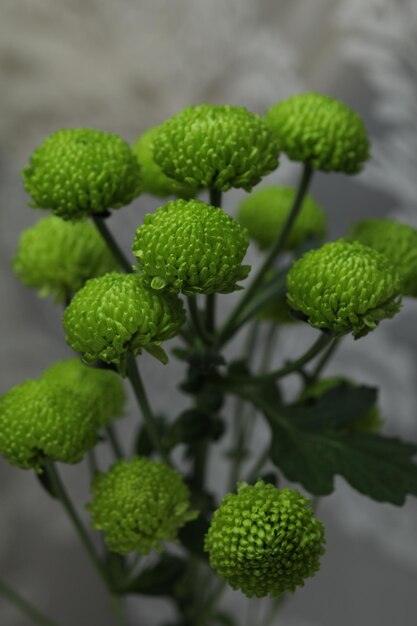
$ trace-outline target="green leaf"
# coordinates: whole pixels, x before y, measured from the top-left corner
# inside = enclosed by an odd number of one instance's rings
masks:
[[[127,593],[137,593],[145,595],[157,596],[166,595],[174,596],[174,588],[179,579],[183,576],[186,570],[186,563],[182,558],[167,554],[163,554],[156,565],[143,571],[122,590]]]
[[[166,353],[163,348],[159,345],[155,343],[151,343],[146,346],[144,346],[145,351],[146,351],[164,365],[166,365],[169,361],[168,355]]]
[[[208,411],[198,407],[187,410],[180,414],[170,427],[167,436],[167,444],[170,449],[179,443],[192,444],[201,441],[213,439],[218,439],[224,431],[224,425],[222,420]]]
[[[339,389],[339,397],[333,390],[327,394],[328,398],[310,407],[291,406],[287,407],[269,402],[257,391],[246,391],[243,395],[249,399],[263,412],[272,430],[271,459],[290,481],[301,483],[310,493],[318,496],[329,495],[334,489],[334,475],[342,475],[353,488],[377,501],[400,505],[404,503],[407,494],[417,495],[417,466],[411,459],[417,452],[417,446],[394,439],[366,433],[343,433],[331,427],[333,421],[337,427],[355,418],[375,402],[374,390],[363,388]],[[336,397],[344,400],[337,405],[334,401]]]

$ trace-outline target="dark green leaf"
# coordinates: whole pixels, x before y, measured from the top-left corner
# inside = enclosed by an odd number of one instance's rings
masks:
[[[193,444],[199,441],[218,438],[224,431],[223,420],[200,408],[192,408],[181,413],[171,426],[167,435],[167,445],[171,448],[179,443]]]
[[[164,595],[173,595],[175,585],[184,574],[186,570],[186,563],[182,558],[167,554],[163,554],[156,565],[143,571],[122,590],[128,593],[137,593],[145,595],[157,596]]]

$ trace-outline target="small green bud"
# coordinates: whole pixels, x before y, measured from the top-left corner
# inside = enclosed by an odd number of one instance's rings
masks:
[[[281,149],[292,160],[310,164],[315,169],[326,171],[339,171],[349,174],[357,174],[362,168],[363,164],[369,157],[369,142],[364,124],[361,119],[355,112],[342,102],[325,95],[311,92],[295,95],[274,105],[266,113],[265,120],[274,131]]]
[[[401,283],[401,294],[417,297],[417,230],[408,225],[404,224],[388,219],[367,219],[359,222],[352,227],[350,235],[351,239],[358,241],[385,254],[396,267],[400,275]]]
[[[106,474],[99,473],[92,483],[92,501],[85,506],[91,512],[93,529],[103,531],[105,543],[111,551],[123,554],[136,550],[145,555],[154,549],[160,552],[163,548],[162,542],[176,541],[178,529],[198,515],[190,509],[189,492],[179,473],[165,464],[142,457],[135,457],[130,460],[122,460],[115,463]]]
[[[21,234],[16,256],[13,261],[13,269],[22,283],[29,287],[38,289],[40,297],[52,295],[57,303],[63,301],[81,288],[89,278],[96,277],[117,269],[118,265],[110,251],[95,227],[87,222],[81,221],[76,223],[65,221],[58,217],[50,216],[40,220]]]
[[[144,274],[154,289],[166,288],[170,291],[192,295],[198,293],[229,293],[239,288],[235,283],[248,275],[250,267],[241,265],[249,243],[246,231],[231,217],[221,209],[197,200],[175,200],[161,207],[153,214],[146,215],[143,226],[138,228],[132,250],[138,261],[138,267]]]
[[[238,221],[248,229],[249,236],[257,243],[260,249],[265,249],[271,247],[279,235],[288,217],[295,198],[296,192],[293,188],[281,186],[273,186],[257,190],[245,198],[241,203],[238,209]],[[307,195],[304,200],[301,209],[285,242],[284,250],[294,250],[310,237],[314,237],[320,240],[325,238],[327,228],[325,214],[323,210],[311,196]]]
[[[324,527],[314,516],[307,499],[294,489],[279,489],[260,480],[253,487],[244,482],[239,484],[237,494],[228,494],[223,498],[220,508],[215,511],[205,542],[205,549],[209,554],[210,563],[217,573],[234,589],[240,589],[248,597],[278,596],[286,592],[294,592],[297,586],[303,586],[305,579],[314,575],[319,569],[319,560],[324,551]]]
[[[376,403],[365,413],[358,416],[341,429],[342,432],[353,433],[359,432],[368,433],[376,433],[380,431],[382,425],[382,421],[378,406]],[[299,400],[303,402],[313,400],[317,400],[328,391],[342,384],[348,385],[349,388],[355,388],[357,385],[353,381],[339,376],[336,376],[316,381],[308,386],[300,395]]]
[[[121,366],[129,351],[135,355],[140,354],[143,347],[152,350],[152,346],[158,346],[162,341],[175,337],[186,319],[182,302],[177,296],[166,293],[158,293],[146,286],[142,277],[135,274],[124,274],[110,273],[98,278],[90,279],[81,290],[77,292],[64,314],[63,321],[67,342],[76,351],[82,353],[86,362],[93,362],[99,360]]]
[[[31,156],[29,165],[23,169],[22,176],[25,188],[33,200],[32,206],[36,208],[49,209],[62,218],[75,220],[85,215],[102,213],[111,208],[116,209],[128,204],[139,195],[141,189],[139,164],[129,145],[118,135],[90,129],[66,129],[58,131],[47,137],[43,144],[35,150]]]
[[[13,388],[0,399],[0,453],[12,464],[25,469],[34,468],[38,473],[46,462],[57,461],[73,464],[81,461],[86,451],[95,445],[97,438],[97,429],[91,405],[75,392],[60,384],[42,379],[40,380],[30,380]]]
[[[91,406],[91,409],[98,427],[104,427],[112,420],[121,416],[125,400],[125,394],[122,381],[116,372],[85,365],[77,358],[71,358],[56,363],[43,372],[43,379],[53,381],[69,388]]]
[[[278,166],[278,155],[279,149],[274,134],[260,117],[239,106],[202,104],[188,107],[162,124],[154,138],[154,160],[167,175],[182,183],[197,187],[213,188],[224,191],[233,187],[249,190]]]
[[[352,332],[355,338],[363,336],[375,328],[382,319],[393,317],[400,309],[399,290],[400,286],[398,274],[386,256],[357,242],[351,243],[342,239],[335,242],[328,243],[320,248],[308,252],[294,263],[287,276],[287,297],[290,307],[304,315],[309,324],[317,328],[332,330],[337,336]]]
[[[158,197],[174,196],[182,198],[191,198],[195,196],[197,192],[197,187],[189,185],[185,183],[181,183],[165,175],[160,166],[155,163],[153,156],[153,140],[160,126],[148,130],[140,136],[133,146],[133,150],[138,160],[141,169],[142,185],[143,192],[151,194]]]

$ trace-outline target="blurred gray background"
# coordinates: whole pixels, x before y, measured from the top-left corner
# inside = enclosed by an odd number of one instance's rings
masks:
[[[373,160],[358,178],[317,174],[311,191],[328,212],[332,238],[344,234],[350,223],[362,217],[392,215],[417,226],[417,88],[415,60],[417,56],[417,2],[411,0],[146,0],[0,0],[0,168],[1,392],[39,373],[54,361],[70,354],[64,343],[59,312],[49,300],[41,300],[15,280],[9,267],[20,232],[41,216],[29,208],[18,176],[32,150],[51,132],[62,127],[94,127],[119,133],[129,141],[188,104],[203,102],[240,104],[260,113],[275,102],[295,92],[312,89],[342,98],[364,117],[373,142]],[[289,626],[414,626],[417,622],[417,505],[411,498],[403,508],[377,504],[353,492],[341,479],[334,494],[319,505],[319,516],[326,524],[327,550],[320,573],[289,600],[274,624]],[[59,506],[47,498],[32,475],[0,461],[0,575],[58,621],[61,626],[114,625],[103,590]],[[417,374],[416,303],[408,299],[402,312],[392,321],[382,323],[376,332],[357,342],[347,339],[328,370],[379,386],[385,432],[417,440]],[[180,408],[187,400],[176,395],[181,369],[172,363],[172,375],[144,356],[143,371],[157,410]],[[112,217],[115,232],[128,250],[134,230],[159,203],[145,195]],[[140,598],[130,603],[131,625],[154,626],[162,615],[169,616],[169,605]],[[275,358],[277,364],[289,354],[300,353],[313,332],[304,327],[298,332],[282,332]],[[223,602],[239,614],[242,626],[256,624],[265,604],[254,602],[250,610],[241,594],[230,592]],[[71,493],[81,506],[89,499],[84,465],[63,469]],[[0,626],[25,626],[30,623],[0,598]],[[225,488],[225,462],[220,450],[211,469],[211,483],[221,495]],[[295,181],[299,169],[282,158],[282,166],[262,183]],[[136,416],[120,423],[126,449],[130,445]],[[229,192],[225,198],[226,209],[233,213],[241,192]],[[268,434],[257,427],[253,447],[260,447]],[[233,295],[222,298],[225,309],[231,306]],[[249,250],[249,261],[256,261],[256,250]],[[241,337],[231,349],[239,351]],[[103,451],[102,467],[109,463]]]

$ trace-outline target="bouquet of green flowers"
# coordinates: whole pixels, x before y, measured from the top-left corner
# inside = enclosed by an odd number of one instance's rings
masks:
[[[128,624],[121,600],[129,593],[170,597],[176,611],[172,626],[239,625],[221,606],[221,594],[228,585],[249,597],[274,597],[270,623],[283,598],[318,572],[325,544],[324,527],[314,514],[317,499],[333,492],[335,475],[341,475],[354,489],[375,500],[402,506],[408,494],[417,495],[416,445],[382,435],[376,390],[341,376],[326,379],[321,374],[340,342],[350,334],[357,340],[400,311],[402,298],[417,296],[417,231],[405,224],[379,219],[360,221],[340,240],[324,243],[327,229],[325,210],[307,193],[315,170],[357,174],[369,157],[369,142],[361,118],[343,103],[318,93],[304,93],[275,104],[262,118],[239,106],[193,105],[142,135],[132,147],[117,135],[90,129],[59,130],[34,151],[21,176],[33,207],[52,212],[22,234],[12,266],[21,282],[64,306],[63,327],[75,357],[53,364],[35,380],[24,381],[0,398],[0,452],[11,464],[34,472],[42,488],[63,505],[112,599],[115,623]],[[138,366],[144,350],[166,367],[171,356],[185,365],[180,391],[189,397],[190,406],[178,415],[156,416]],[[128,204],[143,192],[170,199],[132,232],[133,266],[109,230],[111,212]],[[258,342],[259,325],[268,323],[271,337],[279,326],[305,323],[317,329],[317,339],[300,355],[274,369],[270,367],[271,346]],[[57,463],[79,463],[86,455],[91,476],[91,500],[85,505],[91,516],[91,528],[103,534],[104,543],[99,551],[61,480]],[[228,453],[231,491],[220,498],[206,486],[211,454],[233,422],[233,443]],[[126,457],[117,434],[118,419],[124,415],[125,379],[131,384],[140,412],[137,435]],[[277,168],[280,151],[302,166],[298,188],[274,186],[252,191],[262,178]],[[17,605],[33,623],[44,626],[56,624],[1,580],[0,592]],[[268,444],[258,458],[248,459],[248,447],[256,414],[261,415],[271,431]],[[248,192],[233,218],[221,208],[222,192],[239,187]],[[216,297],[242,291],[227,319],[219,319]],[[256,270],[243,263],[251,239],[264,252],[263,262]],[[227,345],[244,328],[248,340],[239,358],[229,359]],[[303,389],[290,404],[285,398],[286,377],[297,374]],[[104,469],[97,458],[97,448],[107,445],[111,448],[115,463]],[[264,353],[262,370],[254,367],[253,354],[258,345]],[[231,396],[237,403],[233,421],[225,400]],[[175,338],[178,344],[168,354],[163,342]],[[265,472],[268,461],[277,471]]]

